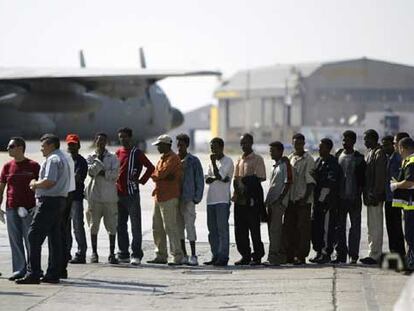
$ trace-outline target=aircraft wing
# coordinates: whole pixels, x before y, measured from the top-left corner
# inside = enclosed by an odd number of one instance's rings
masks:
[[[221,72],[202,70],[196,71],[174,70],[160,70],[138,69],[112,69],[90,68],[64,68],[60,69],[46,68],[4,68],[0,67],[0,94],[2,87],[9,89],[12,85],[23,87],[27,86],[33,83],[44,81],[66,81],[71,82],[83,87],[88,91],[94,91],[115,97],[128,97],[130,92],[125,91],[126,88],[144,88],[159,80],[169,77],[209,76],[220,76]]]

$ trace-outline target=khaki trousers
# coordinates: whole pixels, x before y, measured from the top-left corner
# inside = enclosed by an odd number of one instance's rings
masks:
[[[187,234],[187,239],[190,241],[196,241],[196,231],[195,227],[196,213],[195,206],[194,202],[180,202],[179,207],[179,211],[177,214],[177,221],[179,236],[181,240],[185,240],[185,230]]]
[[[286,209],[287,208],[277,201],[267,206],[269,217],[268,228],[270,244],[269,245],[268,261],[273,264],[281,264],[286,262],[286,256],[284,253],[282,245],[282,239],[283,217]]]
[[[369,254],[368,256],[378,261],[380,258],[382,253],[383,235],[383,202],[381,202],[377,205],[373,206],[367,206],[367,218],[368,234]]]
[[[155,202],[153,218],[153,236],[156,249],[156,258],[165,262],[168,258],[167,245],[167,235],[169,241],[170,253],[173,258],[173,261],[177,263],[181,262],[183,255],[180,243],[178,231],[177,221],[178,205],[179,203],[177,198],[176,198],[162,202]]]

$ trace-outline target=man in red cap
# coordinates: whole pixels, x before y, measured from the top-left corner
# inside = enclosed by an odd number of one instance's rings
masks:
[[[67,207],[64,214],[63,224],[64,226],[65,235],[66,248],[64,248],[64,253],[65,263],[64,267],[67,266],[67,262],[71,257],[72,240],[71,229],[71,218],[73,222],[74,235],[78,246],[78,250],[72,260],[71,258],[70,263],[77,264],[86,263],[86,252],[87,246],[84,225],[83,198],[84,200],[84,182],[86,178],[88,168],[86,160],[79,154],[80,144],[79,136],[75,134],[68,134],[66,138],[67,150],[71,157],[74,163],[75,185],[75,190],[68,193]]]

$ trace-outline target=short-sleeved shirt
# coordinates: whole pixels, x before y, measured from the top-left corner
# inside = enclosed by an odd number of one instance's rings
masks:
[[[266,178],[266,171],[264,161],[262,157],[253,152],[245,157],[240,157],[236,163],[234,177],[241,177],[250,176],[254,175],[263,180],[267,179]]]
[[[55,182],[54,186],[48,189],[36,189],[36,197],[45,197],[43,196],[59,197],[57,196],[67,197],[70,187],[70,178],[71,176],[69,164],[66,156],[61,150],[57,149],[50,153],[42,164],[41,166],[39,178],[41,180],[47,180]]]
[[[155,188],[153,192],[153,196],[156,202],[164,202],[175,198],[179,198],[181,191],[182,169],[182,165],[179,156],[172,151],[162,155],[156,166],[154,171],[151,176],[155,183]],[[168,177],[172,177],[171,179]]]
[[[38,163],[29,159],[18,162],[12,160],[4,165],[1,173],[0,182],[7,185],[7,195],[6,208],[12,208],[23,207],[30,208],[35,206],[35,201],[34,192],[29,187],[30,181],[33,179],[38,179],[40,166]]]
[[[287,163],[282,160],[278,160],[275,164],[272,169],[269,181],[269,189],[268,193],[266,197],[266,204],[270,204],[278,200],[283,191],[287,184],[292,184],[292,176],[291,167],[287,165]]]
[[[77,154],[73,159],[74,163],[75,185],[76,186],[75,191],[72,192],[73,196],[73,200],[78,201],[79,201],[83,200],[84,196],[84,189],[85,187],[84,182],[87,176],[88,169],[88,165],[84,157],[79,154]]]
[[[220,160],[216,160],[216,164],[219,171],[220,176],[224,179],[228,176],[230,180],[227,182],[216,180],[212,183],[208,185],[207,201],[207,205],[223,203],[229,204],[230,200],[230,193],[231,179],[233,175],[234,171],[234,165],[232,159],[224,155]],[[211,163],[209,163],[207,174],[207,177],[215,177],[213,167]]]
[[[312,156],[306,151],[302,156],[296,155],[293,153],[289,155],[289,159],[293,170],[293,182],[290,188],[290,201],[296,201],[301,199],[305,196],[307,184],[315,184],[315,180],[312,176],[313,171],[315,167],[315,162]],[[307,203],[313,203],[313,195],[311,194],[308,199]]]

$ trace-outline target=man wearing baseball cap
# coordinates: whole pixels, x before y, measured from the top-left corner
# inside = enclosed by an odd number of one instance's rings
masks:
[[[75,190],[68,194],[68,204],[69,220],[67,226],[68,245],[67,250],[69,257],[72,246],[71,223],[71,218],[73,223],[73,232],[78,246],[78,250],[70,263],[75,264],[82,264],[86,263],[86,255],[87,245],[84,227],[84,210],[83,206],[84,192],[84,182],[87,176],[88,166],[84,157],[79,154],[80,144],[79,136],[75,134],[68,134],[66,138],[67,148],[68,152],[71,156],[74,162],[75,184]]]
[[[155,184],[153,195],[155,202],[153,218],[153,236],[156,249],[156,257],[147,263],[162,264],[167,263],[168,256],[166,240],[166,236],[168,236],[170,247],[170,252],[173,260],[168,263],[170,265],[182,265],[183,253],[180,244],[177,222],[177,218],[179,202],[182,171],[181,161],[178,155],[171,150],[172,140],[168,135],[162,135],[151,145],[155,145],[161,155],[161,159],[159,160],[151,177]]]

